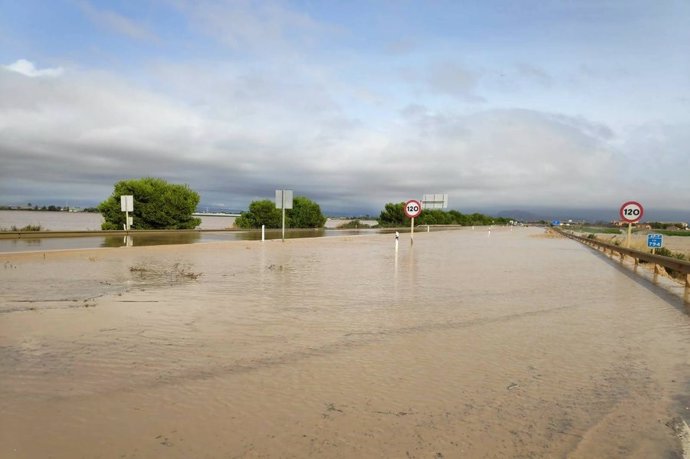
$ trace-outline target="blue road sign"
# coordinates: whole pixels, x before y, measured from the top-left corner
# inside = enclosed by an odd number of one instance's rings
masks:
[[[558,220],[554,220],[551,222],[553,226],[560,226],[560,223],[562,223]]]
[[[663,235],[661,234],[648,234],[647,237],[647,244],[648,248],[662,248],[663,246]]]

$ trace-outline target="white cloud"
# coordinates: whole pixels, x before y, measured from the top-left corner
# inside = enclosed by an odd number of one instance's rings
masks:
[[[210,70],[196,66],[171,68],[159,75],[174,74],[181,88],[197,83],[196,91],[184,95],[195,103],[137,87],[109,74],[72,72],[63,78],[44,80],[21,77],[11,72],[0,72],[0,156],[3,160],[0,195],[15,195],[19,189],[39,197],[69,181],[75,193],[91,196],[95,202],[105,198],[118,179],[151,175],[190,185],[201,193],[203,202],[222,202],[233,208],[245,208],[251,199],[269,195],[277,186],[287,186],[320,202],[325,209],[380,209],[387,201],[399,201],[428,192],[445,192],[451,194],[451,207],[463,209],[485,206],[557,205],[574,206],[614,206],[633,193],[648,205],[683,206],[683,196],[690,195],[688,180],[677,170],[669,170],[667,186],[679,191],[673,199],[636,188],[647,166],[636,159],[640,150],[664,149],[663,165],[683,164],[685,137],[681,128],[658,130],[654,136],[641,138],[639,132],[615,133],[607,126],[578,117],[532,110],[498,109],[461,113],[415,104],[389,114],[388,122],[372,124],[345,116],[337,103],[323,104],[328,95],[328,85],[299,85],[275,71],[264,73],[260,84],[239,75],[198,80],[198,74],[214,75]]]
[[[51,68],[37,69],[33,63],[24,59],[19,59],[13,63],[2,67],[4,68],[21,74],[28,77],[59,77],[64,73],[64,69],[61,67]]]
[[[92,21],[81,32],[93,33],[92,22],[100,25],[90,49],[76,47],[69,58],[78,63],[68,73],[59,68],[38,69],[25,59],[0,69],[0,196],[26,195],[31,201],[64,189],[98,201],[108,195],[115,180],[150,175],[188,184],[202,194],[202,203],[221,202],[232,208],[245,208],[251,199],[270,196],[275,187],[286,186],[319,201],[325,209],[380,209],[385,202],[417,197],[426,192],[448,192],[452,207],[463,209],[484,206],[615,206],[631,197],[653,206],[688,207],[688,117],[680,98],[687,97],[683,65],[665,66],[620,53],[599,52],[589,43],[563,49],[558,41],[545,47],[510,38],[520,49],[485,39],[486,28],[477,23],[477,42],[459,40],[454,36],[387,35],[381,30],[371,36],[368,22],[331,16],[320,8],[298,10],[283,2],[169,0],[155,3],[161,13],[174,2],[173,23],[180,28],[173,41],[146,48],[157,39],[145,23],[81,2],[81,13]],[[105,29],[142,41],[135,56],[122,56]],[[660,67],[674,76],[656,85]],[[163,36],[168,22],[152,23]],[[353,27],[345,32],[327,21]],[[623,79],[620,68],[634,69]],[[583,76],[581,66],[597,71]],[[106,70],[114,60],[119,70]],[[73,49],[56,47],[63,54]]]

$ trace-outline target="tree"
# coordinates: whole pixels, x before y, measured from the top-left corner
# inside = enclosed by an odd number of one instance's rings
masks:
[[[282,220],[281,210],[276,208],[274,202],[270,200],[262,200],[258,201],[254,201],[251,203],[247,212],[243,212],[235,221],[235,225],[241,228],[249,229],[252,228],[259,228],[264,225],[268,228],[280,228],[282,225]]]
[[[139,179],[123,180],[115,184],[113,193],[109,198],[99,204],[98,209],[103,216],[105,221],[101,228],[105,230],[122,229],[125,222],[125,213],[120,210],[120,195],[132,195],[134,200],[134,211],[129,215],[134,217],[133,227],[137,229],[192,229],[200,225],[201,219],[192,217],[200,199],[199,194],[191,189],[186,185],[170,184],[159,178],[146,177]]]
[[[319,205],[315,202],[305,197],[295,197],[293,200],[293,209],[286,211],[287,226],[291,228],[319,228],[323,227],[327,219],[323,215]]]
[[[402,226],[410,221],[408,220],[404,213],[404,202],[398,203],[387,203],[383,211],[381,211],[378,221],[380,226]]]
[[[494,218],[478,213],[474,213],[469,215],[463,214],[456,210],[445,211],[440,209],[425,209],[415,220],[415,224],[422,225],[461,225],[463,226],[472,225],[508,224],[509,218]],[[400,203],[388,203],[380,214],[378,221],[380,226],[386,227],[397,226],[405,226],[409,225],[410,221],[404,214],[404,202]]]
[[[239,218],[234,222],[236,226],[247,229],[252,228],[259,228],[264,225],[268,228],[282,228],[282,210],[276,208],[274,202],[270,200],[261,200],[251,202],[248,212],[243,212]],[[293,199],[293,209],[286,210],[286,227],[291,228],[320,228],[324,226],[326,219],[323,215],[319,205],[315,202],[305,197],[298,196]]]

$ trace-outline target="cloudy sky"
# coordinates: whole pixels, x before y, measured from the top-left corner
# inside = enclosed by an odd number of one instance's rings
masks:
[[[617,209],[624,200],[639,200],[648,209],[690,209],[690,2],[683,0],[586,0],[272,1],[150,0],[128,1],[82,0],[0,0],[0,204],[65,201],[97,203],[108,197],[116,180],[149,176],[187,184],[200,193],[202,205],[245,210],[252,199],[273,197],[275,188],[287,188],[318,201],[326,212],[378,212],[386,202],[418,198],[425,193],[449,193],[450,207],[460,210],[545,207]]]

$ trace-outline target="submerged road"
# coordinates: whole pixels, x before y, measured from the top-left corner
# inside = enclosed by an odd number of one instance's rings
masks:
[[[0,457],[449,457],[683,457],[690,382],[690,320],[679,298],[589,248],[565,238],[547,236],[538,228],[416,233],[414,246],[404,234],[396,254],[392,235],[257,242],[244,241],[186,245],[2,255],[0,315]]]

